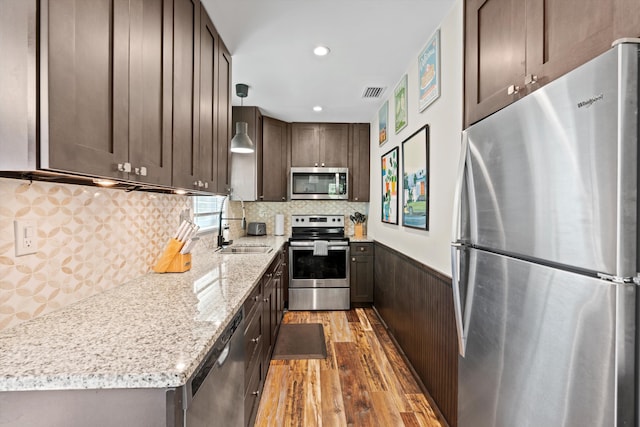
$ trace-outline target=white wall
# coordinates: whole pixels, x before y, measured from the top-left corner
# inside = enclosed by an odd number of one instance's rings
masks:
[[[461,139],[463,102],[463,9],[462,0],[457,0],[449,13],[440,24],[440,41],[441,45],[440,60],[441,65],[440,76],[441,80],[440,97],[422,112],[418,112],[418,51],[406,70],[408,78],[408,125],[396,135],[394,129],[393,87],[388,90],[389,112],[388,130],[389,134],[388,141],[380,147],[378,143],[378,116],[371,118],[371,161],[370,214],[368,224],[368,234],[376,240],[405,254],[441,272],[450,275],[450,244],[453,198]],[[400,147],[400,160],[402,156],[402,141],[426,124],[430,126],[429,199],[429,231],[402,227],[402,188],[398,189],[399,220],[397,226],[381,222],[381,156],[396,146]]]

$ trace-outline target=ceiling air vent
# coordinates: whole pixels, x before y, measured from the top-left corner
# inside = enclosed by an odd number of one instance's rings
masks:
[[[380,98],[385,89],[384,87],[366,87],[364,91],[362,97],[365,98]]]

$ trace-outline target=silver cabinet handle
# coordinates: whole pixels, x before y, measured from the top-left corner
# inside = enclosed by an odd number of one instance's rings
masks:
[[[286,197],[285,197],[280,198],[284,201],[285,199],[286,201]]]
[[[351,261],[354,262],[356,261],[355,257],[352,257]]]
[[[251,339],[251,342],[256,343],[258,343],[261,337],[261,335],[260,335],[255,338]]]
[[[358,201],[358,197],[356,197],[355,196],[354,201]]]
[[[325,163],[321,163],[321,166],[324,167],[325,167]]]
[[[258,197],[260,198],[258,199],[263,200],[264,199],[264,195],[262,195]]]
[[[144,167],[138,167],[134,168],[134,174],[140,176],[147,176],[147,168],[143,166]]]
[[[260,392],[259,390],[252,392],[252,395],[257,396],[259,396]]]
[[[118,166],[118,171],[128,173],[132,172],[131,171],[131,164],[127,162],[123,162],[125,163],[118,163],[117,168]]]
[[[525,85],[528,85],[536,83],[538,80],[538,76],[536,75],[530,74],[526,76],[525,77]]]
[[[520,87],[516,85],[512,85],[508,87],[507,92],[508,95],[512,95],[517,93],[520,91]]]

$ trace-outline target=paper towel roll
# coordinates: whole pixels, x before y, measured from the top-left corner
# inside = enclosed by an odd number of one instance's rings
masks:
[[[276,214],[275,219],[275,232],[274,234],[278,236],[284,235],[284,215],[282,214]]]

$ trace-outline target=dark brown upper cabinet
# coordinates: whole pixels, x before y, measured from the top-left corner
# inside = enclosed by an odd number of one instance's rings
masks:
[[[231,55],[220,38],[218,62],[218,73],[217,77],[218,87],[218,111],[215,120],[217,127],[217,146],[216,169],[217,175],[216,192],[222,194],[227,194],[231,191],[230,180],[230,162],[231,158],[230,145],[230,141],[232,137],[232,115],[231,96],[232,62]]]
[[[182,188],[221,194],[228,194],[230,190],[229,164],[230,158],[229,148],[231,120],[231,101],[230,97],[231,73],[231,57],[206,11],[197,0],[175,0],[174,29],[174,46],[176,50],[174,64],[174,76],[173,185]]]
[[[345,123],[292,123],[291,151],[291,166],[296,167],[348,167],[349,141],[349,125]]]
[[[263,117],[262,126],[262,146],[260,168],[258,175],[258,187],[261,201],[286,201],[287,197],[288,157],[289,125],[285,122],[268,117]]]
[[[632,0],[581,1],[577,0],[466,0],[465,8],[465,127],[483,118],[544,85],[609,49],[612,42],[621,37],[637,37],[640,33],[640,9],[631,5]]]
[[[200,5],[198,0],[174,0],[174,32],[173,36],[174,50],[173,95],[173,186],[188,189],[203,189],[202,177],[198,176],[199,160],[199,138],[201,133],[199,115],[200,68],[199,64],[201,27],[200,22]]]
[[[43,127],[40,140],[48,145],[48,156],[40,165],[46,169],[171,186],[171,101],[162,95],[171,86],[171,1],[133,0],[126,5],[122,2],[105,0],[88,3],[79,0],[63,2],[52,1],[43,4],[41,21],[43,26],[41,47],[46,51],[43,69],[45,75],[43,89],[46,93],[46,100],[43,104],[49,128]]]
[[[350,172],[349,182],[350,200],[356,202],[369,202],[370,184],[370,123],[358,123],[356,124],[350,124],[350,135],[349,174]]]

